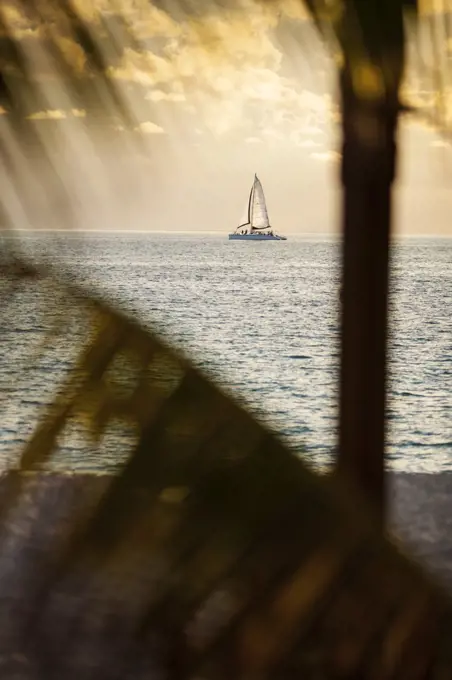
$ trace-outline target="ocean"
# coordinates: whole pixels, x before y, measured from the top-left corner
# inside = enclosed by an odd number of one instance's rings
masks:
[[[229,242],[224,236],[133,234],[46,234],[22,239],[21,246],[31,255],[65,271],[78,282],[102,294],[186,353],[201,369],[278,433],[287,444],[315,468],[324,469],[334,458],[336,439],[339,321],[339,244],[333,241],[292,237],[286,242],[261,243]],[[398,536],[408,543],[419,557],[452,586],[452,522],[449,504],[452,492],[452,266],[452,240],[420,240],[399,241],[394,248],[391,269],[391,323],[389,345],[388,461],[391,522]],[[48,345],[45,334],[58,319],[58,305],[52,305],[54,293],[44,283],[26,282],[14,297],[3,291],[1,335],[0,378],[2,419],[0,427],[0,459],[4,470],[12,464],[31,432],[34,419],[51,398],[59,379],[67,372],[73,359],[70,339],[81,339],[86,330],[76,313],[63,339],[52,338]],[[122,447],[115,436],[101,451],[93,451],[75,436],[60,444],[62,451],[54,468],[78,472],[113,473],[122,462]]]
[[[117,234],[66,235],[53,233],[21,240],[31,255],[72,272],[79,282],[94,288],[185,352],[198,366],[272,428],[315,467],[329,465],[336,446],[339,320],[339,243],[332,241],[316,241],[293,237],[286,242],[264,243],[228,242],[224,237],[207,235]],[[388,465],[396,471],[433,472],[452,470],[452,239],[398,242],[394,250],[391,279],[391,324],[389,346]],[[36,296],[29,287],[11,306],[9,323],[3,325],[0,379],[7,387],[14,347],[38,344],[46,326],[36,308]],[[26,412],[27,393],[14,389],[17,406]],[[25,432],[8,430],[1,440],[25,440]],[[52,382],[52,361],[42,369],[48,385]],[[26,430],[26,419],[20,419]]]

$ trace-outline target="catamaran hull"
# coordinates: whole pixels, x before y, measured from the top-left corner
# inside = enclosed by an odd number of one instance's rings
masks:
[[[229,234],[229,240],[252,241],[284,241],[288,239],[284,236],[265,234]]]

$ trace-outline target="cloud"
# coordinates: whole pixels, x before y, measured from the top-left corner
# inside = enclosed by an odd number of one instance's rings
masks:
[[[323,152],[314,152],[310,154],[310,157],[321,162],[336,163],[340,160],[341,156],[338,152],[330,151]]]
[[[62,36],[56,36],[55,41],[64,56],[67,63],[73,68],[75,73],[79,75],[84,73],[87,61],[86,54],[80,45],[70,38]]]
[[[61,109],[51,109],[35,112],[31,114],[26,118],[29,120],[62,120],[67,118],[71,116],[77,118],[86,118],[86,110],[82,109],[72,108],[69,113]]]
[[[269,38],[266,30],[269,24],[268,14],[256,4],[253,12],[245,22],[242,12],[224,12],[219,16],[210,16],[182,21],[177,23],[166,14],[166,21],[160,21],[160,37],[166,38],[166,43],[159,54],[151,50],[140,50],[126,48],[118,66],[110,67],[109,74],[114,78],[131,80],[145,84],[174,83],[178,81],[186,87],[191,85],[193,89],[208,89],[213,92],[223,93],[233,89],[236,84],[236,72],[250,64],[258,68],[276,68],[280,65],[281,55]],[[159,11],[161,18],[165,13]]]
[[[35,23],[31,22],[25,14],[16,6],[11,2],[2,2],[0,6],[0,12],[3,22],[8,28],[9,36],[17,40],[21,40],[25,38],[38,37],[41,35],[41,27]]]
[[[141,123],[137,126],[136,130],[141,132],[145,134],[165,134],[164,129],[158,125],[150,121],[146,121]]]
[[[312,125],[307,124],[300,129],[300,133],[305,135],[308,136],[316,136],[324,134],[324,130],[318,126]]]
[[[111,10],[111,2],[108,0],[96,0],[96,3],[91,0],[72,0],[73,7],[85,21],[96,22],[99,18],[101,13],[106,11]]]
[[[298,146],[302,147],[303,148],[314,148],[320,146],[319,143],[311,139],[305,139],[303,140],[298,140]]]
[[[418,0],[418,10],[421,15],[441,14],[445,14],[445,5],[443,0]]]
[[[186,97],[183,93],[179,92],[166,92],[156,89],[158,90],[153,90],[145,95],[145,99],[156,102],[161,101],[184,102],[186,101]]]
[[[443,140],[439,139],[432,141],[430,144],[431,147],[436,148],[444,148],[451,149],[452,145],[450,141]]]
[[[65,119],[67,116],[66,112],[62,110],[57,109],[55,110],[45,110],[37,112],[30,114],[27,118],[30,120],[58,120]]]
[[[303,21],[307,21],[311,19],[311,16],[304,3],[299,0],[279,0],[279,8],[282,14],[292,19]]]
[[[299,26],[308,17],[299,0],[283,0],[282,5],[252,0],[243,0],[220,7],[216,4],[193,7],[191,15],[182,8],[168,10],[156,6],[146,0],[116,0],[113,7],[108,0],[73,0],[75,6],[97,37],[102,53],[109,58],[105,73],[121,91],[121,96],[140,121],[159,117],[152,108],[166,102],[173,103],[171,130],[180,128],[182,134],[190,134],[195,116],[197,126],[219,137],[238,132],[244,139],[270,133],[273,140],[297,137],[296,144],[301,143],[303,136],[310,138],[323,133],[325,125],[330,124],[333,111],[331,99],[300,86],[298,76],[290,77],[284,55],[275,34],[282,15]],[[86,53],[75,40],[70,23],[57,16],[49,29],[57,46],[79,82],[89,83],[93,76]],[[9,20],[23,30],[37,28],[11,9]],[[69,110],[70,105],[62,99],[51,103],[54,107]],[[61,117],[44,112],[42,118]],[[108,39],[110,29],[117,42]]]
[[[250,144],[258,144],[262,143],[262,140],[260,138],[256,137],[248,137],[245,139],[245,143]]]
[[[126,48],[118,67],[111,66],[107,68],[107,73],[111,78],[135,82],[145,86],[151,86],[163,83],[171,82],[175,76],[174,66],[166,59],[159,56],[148,50],[140,52],[131,48]]]
[[[144,39],[156,37],[172,38],[176,38],[180,36],[183,29],[180,24],[165,11],[155,6],[150,2],[136,2],[122,3],[123,7],[123,13],[129,20],[135,35],[138,39]]]
[[[194,17],[184,16],[177,22],[162,10],[145,15],[149,17],[155,16],[156,23],[146,29],[149,36],[153,31],[161,40],[158,49],[140,49],[127,47],[118,63],[109,67],[108,74],[112,79],[135,83],[150,90],[145,95],[145,100],[156,103],[166,101],[182,104],[179,123],[183,126],[182,111],[195,113],[200,123],[215,136],[223,136],[234,130],[242,129],[244,136],[255,136],[251,128],[258,132],[272,128],[286,131],[308,126],[305,134],[312,136],[331,117],[331,102],[329,98],[299,87],[298,83],[282,73],[283,54],[277,45],[273,32],[277,25],[281,13],[304,20],[306,15],[295,10],[299,2],[290,0],[277,13],[274,7],[250,1],[240,7],[225,9],[213,9],[206,14]]]

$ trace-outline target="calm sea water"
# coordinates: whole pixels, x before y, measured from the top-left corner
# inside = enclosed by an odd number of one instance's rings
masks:
[[[26,248],[39,257],[63,264],[87,284],[92,285],[183,349],[199,366],[280,433],[287,442],[316,465],[328,463],[335,449],[337,408],[339,248],[334,242],[313,242],[294,238],[280,243],[231,243],[219,236],[112,235],[83,237],[45,236],[26,240]],[[392,265],[388,452],[391,466],[398,471],[435,472],[452,469],[452,240],[402,242],[396,246]],[[31,417],[48,398],[52,375],[66,360],[55,354],[34,365],[33,388],[18,379],[20,362],[28,357],[25,343],[43,338],[45,327],[36,304],[37,297],[30,285],[10,307],[2,331],[2,355],[0,359],[0,380],[9,414],[0,427],[0,449],[4,459],[29,436]],[[100,457],[79,461],[75,448],[70,463],[71,467],[102,467],[106,461]],[[117,454],[112,446],[106,457],[112,462]],[[73,327],[72,333],[82,333],[84,329]]]

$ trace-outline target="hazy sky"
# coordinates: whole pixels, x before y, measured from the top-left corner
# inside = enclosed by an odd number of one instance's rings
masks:
[[[82,97],[95,80],[91,66],[73,31],[55,12],[52,1],[41,0],[46,21],[24,12],[19,0],[2,0],[0,12],[29,58],[36,77],[42,81],[41,105],[29,104],[28,116],[46,146],[66,195],[39,168],[33,182],[23,174],[21,182],[28,184],[34,224],[28,223],[11,195],[9,210],[17,226],[64,227],[64,221],[57,209],[61,202],[71,201],[75,227],[99,229],[229,231],[237,227],[256,171],[266,194],[271,223],[282,233],[323,233],[337,230],[338,117],[333,64],[298,0],[286,0],[278,5],[252,2],[195,3],[152,3],[147,0],[78,0],[75,4],[81,9],[108,62],[108,77],[117,85],[136,119],[132,126],[125,124],[110,109],[103,118]],[[452,235],[452,148],[418,116],[402,121],[400,170],[396,198],[398,233]],[[46,52],[50,37],[64,54],[78,85],[78,99],[68,92],[52,68]],[[422,105],[431,97],[430,85],[415,69],[408,80],[407,95]],[[0,117],[4,135],[8,130],[7,113]]]

